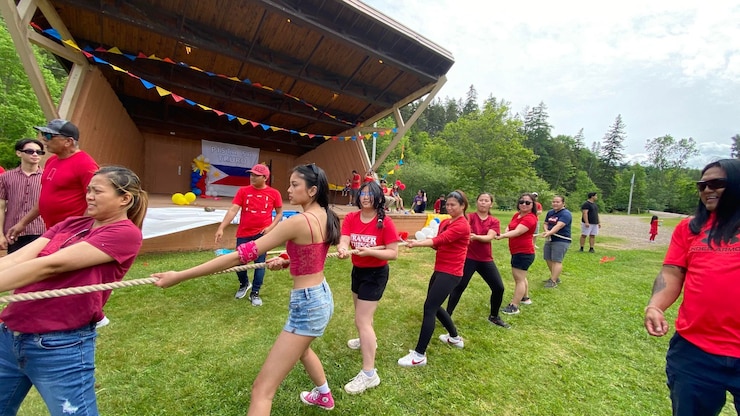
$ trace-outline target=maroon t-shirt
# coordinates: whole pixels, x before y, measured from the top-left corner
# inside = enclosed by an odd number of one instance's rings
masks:
[[[489,230],[493,230],[497,236],[500,234],[500,221],[496,218],[488,214],[487,219],[481,220],[477,213],[471,213],[469,216],[469,222],[472,234],[481,235],[487,235]],[[486,261],[493,261],[491,244],[490,242],[486,243],[478,241],[471,241],[468,248],[467,257],[469,259],[483,262]]]
[[[73,217],[65,220],[45,232],[42,237],[50,240],[37,257],[42,257],[51,255],[71,245],[86,242],[112,257],[113,261],[87,268],[58,274],[15,290],[16,294],[120,281],[133,263],[142,243],[142,234],[140,229],[128,219],[91,229],[95,219],[88,217]],[[102,310],[110,295],[110,290],[48,299],[10,303],[0,314],[0,318],[11,330],[26,333],[42,333],[73,330],[98,321],[104,317]]]

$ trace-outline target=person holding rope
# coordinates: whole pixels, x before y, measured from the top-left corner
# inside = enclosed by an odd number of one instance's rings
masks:
[[[405,356],[398,360],[398,364],[403,367],[412,367],[423,366],[427,364],[426,350],[434,331],[435,325],[435,316],[449,332],[438,337],[441,342],[457,348],[464,348],[463,338],[459,336],[455,325],[447,311],[441,306],[454,289],[460,283],[463,273],[463,267],[470,242],[470,226],[465,216],[465,212],[468,207],[468,201],[464,193],[457,189],[447,196],[446,205],[448,213],[451,217],[442,221],[439,226],[439,231],[437,237],[420,240],[410,240],[407,245],[411,248],[416,247],[431,247],[436,250],[435,267],[428,286],[427,296],[424,305],[422,325],[416,347]]]
[[[670,340],[666,358],[666,373],[673,415],[719,415],[725,405],[727,390],[733,395],[735,412],[740,412],[740,306],[735,302],[740,296],[740,186],[740,159],[722,159],[705,166],[697,183],[699,198],[694,216],[683,220],[675,227],[662,267],[654,281],[651,298],[644,310],[644,325],[649,335],[659,337],[666,335],[669,328],[664,312],[684,293],[675,322],[675,332]]]
[[[271,349],[253,385],[248,415],[270,415],[273,398],[279,386],[299,359],[316,387],[311,392],[305,391],[299,395],[303,403],[329,410],[334,409],[334,402],[320,359],[310,347],[312,341],[322,335],[333,313],[334,305],[331,291],[323,273],[326,256],[330,245],[338,243],[340,238],[339,219],[329,207],[329,189],[327,177],[322,169],[313,164],[294,167],[287,192],[291,204],[301,205],[303,212],[278,223],[271,232],[255,240],[239,245],[236,252],[220,256],[200,265],[181,271],[170,271],[151,275],[160,279],[154,284],[165,289],[189,279],[209,275],[227,268],[249,263],[272,248],[285,244],[287,252],[269,260],[266,265],[273,271],[289,266],[293,281],[287,322]]]
[[[541,234],[546,240],[543,251],[543,256],[550,271],[550,278],[545,281],[544,288],[554,288],[561,283],[560,276],[562,269],[562,262],[572,240],[571,235],[572,215],[569,210],[565,208],[564,196],[559,195],[555,195],[551,201],[552,209],[547,212],[544,224],[545,232]]]
[[[506,329],[511,327],[501,319],[499,313],[504,293],[504,285],[500,274],[493,260],[491,242],[500,232],[500,221],[489,213],[493,202],[492,194],[483,192],[479,195],[476,201],[476,212],[470,215],[468,220],[471,228],[470,241],[464,265],[462,280],[453,290],[449,297],[446,311],[451,317],[463,293],[467,287],[474,273],[478,272],[491,290],[489,322]]]
[[[57,298],[10,303],[0,314],[0,399],[0,415],[15,415],[31,386],[35,386],[52,416],[75,414],[98,415],[95,388],[95,350],[96,324],[103,316],[103,308],[110,295],[110,290]],[[0,259],[0,291],[14,290],[16,294],[120,281],[134,262],[142,243],[141,227],[147,208],[148,198],[137,175],[125,167],[107,166],[96,171],[87,188],[87,208],[85,217],[70,217],[47,230],[42,236],[15,252]]]
[[[342,224],[341,237],[338,247],[339,259],[349,258],[349,248],[360,251],[356,254],[352,254],[351,290],[355,309],[355,323],[360,337],[347,341],[348,348],[362,351],[362,369],[344,388],[349,394],[358,394],[381,383],[375,367],[375,356],[377,345],[376,335],[373,326],[373,317],[387,284],[389,276],[388,260],[397,259],[399,237],[392,219],[386,216],[384,205],[385,199],[382,189],[374,182],[366,182],[361,188],[354,204],[361,210],[347,213]],[[373,248],[384,245],[384,248]]]
[[[527,270],[533,264],[535,257],[535,251],[532,237],[538,221],[536,214],[535,198],[530,193],[524,193],[518,198],[518,212],[514,214],[504,234],[494,237],[498,240],[509,237],[509,248],[511,255],[511,265],[515,286],[514,294],[511,302],[501,311],[505,314],[511,315],[520,313],[519,304],[532,304],[528,294]]]

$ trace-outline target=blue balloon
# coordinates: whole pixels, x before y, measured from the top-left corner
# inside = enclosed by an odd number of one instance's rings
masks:
[[[199,188],[193,187],[191,190],[196,196],[200,196],[202,192]]]

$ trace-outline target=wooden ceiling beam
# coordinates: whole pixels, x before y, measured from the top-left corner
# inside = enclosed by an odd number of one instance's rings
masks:
[[[330,67],[309,66],[304,73],[311,73],[310,77],[299,73],[304,63],[294,58],[241,39],[225,36],[222,29],[203,25],[191,20],[185,22],[182,32],[176,30],[178,18],[176,13],[154,8],[143,0],[117,0],[113,2],[101,2],[97,0],[55,0],[55,2],[82,9],[155,33],[160,36],[170,38],[204,50],[208,50],[239,61],[244,61],[305,82],[333,91],[338,91],[351,97],[383,107],[390,107],[395,101],[395,97],[387,97],[377,100],[379,90],[373,85],[355,83],[349,88],[342,90],[339,80],[345,78],[331,71]],[[245,56],[244,51],[251,51],[249,56]],[[144,8],[147,12],[143,13]]]

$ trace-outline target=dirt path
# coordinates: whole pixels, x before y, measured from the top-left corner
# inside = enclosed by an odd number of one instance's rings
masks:
[[[670,241],[673,227],[665,226],[659,228],[659,232],[656,238],[657,243],[650,243],[648,239],[649,237],[649,218],[642,216],[614,215],[607,214],[601,214],[600,218],[602,226],[599,232],[600,236],[618,237],[623,241],[615,242],[599,242],[599,238],[597,235],[596,245],[613,249],[640,249],[658,247],[665,248]],[[580,233],[580,222],[576,223],[575,217],[572,232],[575,238],[573,246],[577,247],[578,243],[577,239]],[[674,217],[685,217],[684,215],[661,212],[654,213],[661,218]]]

